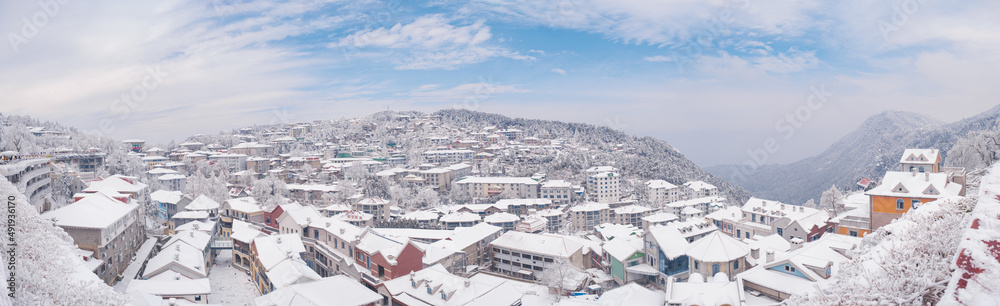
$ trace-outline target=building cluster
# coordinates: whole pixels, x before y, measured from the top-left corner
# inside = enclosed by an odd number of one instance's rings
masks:
[[[528,176],[500,176],[489,164],[532,163],[563,147],[565,141],[544,135],[531,136],[520,130],[491,127],[472,131],[443,127],[435,117],[396,116],[388,128],[352,120],[359,132],[334,139],[313,140],[313,124],[287,124],[264,131],[240,130],[238,143],[229,147],[190,141],[169,150],[147,148],[141,139],[124,142],[148,167],[145,180],[155,180],[155,191],[135,177],[117,175],[104,178],[75,172],[73,203],[55,208],[47,190],[53,168],[64,164],[89,165],[95,155],[75,154],[6,159],[0,173],[27,192],[44,216],[72,236],[87,266],[110,285],[120,280],[146,238],[146,204],[155,210],[148,221],[166,225],[160,243],[126,291],[195,303],[210,303],[212,290],[207,278],[217,252],[232,251],[234,268],[246,272],[261,295],[254,301],[259,305],[321,304],[333,298],[346,305],[488,305],[555,304],[559,295],[574,303],[686,305],[740,305],[779,304],[788,297],[823,290],[838,272],[838,264],[854,257],[863,236],[929,201],[965,194],[965,169],[941,167],[940,153],[933,149],[906,149],[898,171],[888,171],[877,186],[836,200],[831,207],[815,208],[753,197],[738,206],[729,206],[717,187],[703,181],[675,182],[648,180],[639,185],[641,197],[617,167],[593,166],[572,177],[550,179],[544,172]],[[415,207],[400,204],[401,199],[363,195],[365,178],[446,194],[465,193],[469,203]],[[228,198],[218,202],[205,195],[186,194],[186,173],[207,163],[230,170],[235,178],[227,183]],[[377,130],[399,133],[416,130],[433,131],[441,135],[419,140],[429,149],[408,157],[397,143],[368,143],[365,136]],[[251,181],[272,176],[283,180],[290,196],[276,205],[257,203]]]

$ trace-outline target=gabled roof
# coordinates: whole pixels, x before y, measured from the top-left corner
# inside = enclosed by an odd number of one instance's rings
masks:
[[[128,215],[138,208],[138,204],[124,203],[118,200],[114,199],[103,193],[102,192],[87,195],[78,201],[55,210],[44,213],[40,216],[45,219],[56,219],[55,224],[59,226],[102,229],[110,226]]]
[[[134,280],[130,281],[126,289],[126,293],[138,292],[166,297],[171,297],[193,295],[208,295],[212,293],[210,282],[209,278],[189,279],[184,278],[180,280]]]
[[[936,163],[940,153],[939,149],[905,149],[900,159],[900,163],[915,164],[927,164],[932,165]]]
[[[647,182],[646,183],[647,187],[653,189],[672,189],[677,187],[677,186],[668,182],[664,180],[651,180]]]
[[[265,270],[269,270],[281,262],[289,258],[299,258],[300,254],[305,252],[306,250],[298,234],[284,234],[280,235],[275,235],[260,237],[252,240],[257,252],[257,258],[261,263]]]
[[[162,248],[160,252],[146,263],[146,267],[144,271],[143,278],[149,278],[158,274],[168,269],[180,269],[189,274],[202,277],[207,277],[204,255],[201,250],[186,243],[175,243],[167,247]]]
[[[653,242],[657,245],[667,258],[672,259],[685,255],[685,252],[689,246],[689,244],[685,238],[675,227],[663,225],[654,225],[647,229],[648,233],[648,237],[651,237]]]
[[[372,256],[380,253],[390,265],[396,265],[396,261],[407,244],[412,245],[423,252],[423,248],[418,245],[413,243],[407,238],[398,238],[396,237],[390,238],[374,231],[367,227],[363,232],[356,247],[360,250]]]
[[[693,242],[685,253],[690,257],[703,262],[729,262],[748,255],[749,251],[748,245],[734,238],[717,231]]]
[[[953,196],[959,196],[963,185],[956,183],[949,182],[949,173],[922,173],[887,171],[880,185],[866,192],[867,195],[872,196],[923,198],[930,198],[934,199]],[[929,192],[933,189],[933,193]]]
[[[244,197],[242,198],[229,199],[224,201],[223,205],[234,211],[250,214],[265,211],[262,207],[258,205],[255,199],[251,197]]]
[[[204,195],[200,195],[185,207],[186,210],[191,211],[204,211],[219,210],[220,204]]]
[[[337,275],[307,283],[297,284],[275,290],[268,294],[254,299],[256,305],[292,306],[321,305],[327,305],[334,301],[339,305],[359,306],[377,302],[382,299],[380,295],[366,288],[357,281],[345,275]]]
[[[568,257],[583,248],[583,245],[571,239],[560,235],[546,234],[535,234],[512,231],[508,231],[493,241],[491,244],[496,246],[539,254],[557,257]]]

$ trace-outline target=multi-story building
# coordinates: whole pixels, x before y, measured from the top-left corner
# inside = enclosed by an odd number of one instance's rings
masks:
[[[180,191],[184,191],[186,187],[186,182],[187,178],[183,175],[179,174],[165,174],[157,177],[157,181],[158,180],[162,189],[167,190]]]
[[[965,195],[964,176],[964,169],[947,172],[928,172],[920,173],[916,171],[910,172],[902,172],[888,171],[883,178],[880,185],[866,192],[870,199],[870,210],[871,232],[898,218],[911,209],[917,209],[922,204],[946,197]]]
[[[75,244],[81,249],[93,252],[96,258],[104,261],[97,270],[97,275],[108,284],[114,284],[117,280],[117,276],[123,273],[130,261],[144,240],[145,233],[143,225],[137,220],[142,217],[137,205],[131,199],[124,197],[113,198],[102,191],[85,196],[74,203],[52,211],[42,214],[42,218],[52,220],[55,225],[60,227],[73,239]]]
[[[159,210],[157,216],[165,222],[173,217],[177,212],[186,210],[184,209],[192,200],[184,195],[181,191],[158,190],[150,193],[150,198],[152,202]]]
[[[826,289],[838,272],[834,266],[851,259],[860,245],[862,238],[839,235],[827,235],[816,241],[806,243],[800,247],[777,258],[771,253],[761,257],[758,249],[757,254],[753,254],[755,250],[751,249],[751,257],[755,257],[760,264],[739,275],[746,290],[753,290],[778,301],[782,301],[793,295],[805,296],[820,290]]]
[[[718,197],[718,188],[715,186],[710,184],[703,181],[692,181],[686,183],[683,185],[687,193],[687,199],[691,199],[707,197]]]
[[[458,211],[440,217],[438,222],[442,229],[452,230],[459,227],[471,227],[482,222],[482,217],[478,214],[475,213]]]
[[[217,154],[208,156],[208,160],[219,164],[234,172],[240,171],[247,170],[248,162],[248,155],[243,154],[231,153],[224,154]]]
[[[362,273],[362,281],[368,285],[373,287],[385,281],[397,278],[422,269],[422,259],[425,254],[424,249],[407,238],[389,238],[370,229],[364,229],[357,244],[354,258]]]
[[[306,249],[299,234],[283,234],[281,235],[264,236],[254,239],[250,247],[251,257],[253,261],[251,272],[251,279],[261,294],[267,294],[275,290],[298,284],[312,282],[322,278],[313,270],[308,265],[302,258]]]
[[[622,196],[621,191],[621,176],[616,172],[597,172],[599,173],[589,175],[587,179],[587,192],[589,200],[600,203],[612,203],[620,201]]]
[[[751,198],[741,207],[742,215],[739,221],[732,224],[732,229],[728,228],[732,221],[725,213],[716,215],[714,221],[719,221],[719,225],[726,226],[725,233],[744,241],[757,235],[766,236],[776,234],[792,242],[799,242],[812,241],[833,230],[832,223],[827,222],[830,218],[829,212],[802,206],[789,205],[775,201],[770,201],[757,198]]]
[[[249,156],[260,157],[271,157],[275,155],[275,151],[274,147],[270,145],[253,142],[244,142],[230,148],[228,152],[234,154],[241,154]]]
[[[514,230],[521,220],[518,216],[510,213],[502,212],[483,217],[483,220],[485,223],[499,227],[506,231]]]
[[[611,209],[606,203],[587,203],[585,204],[576,205],[570,208],[569,217],[576,231],[591,231],[598,225],[611,222]]]
[[[527,214],[532,210],[539,211],[548,209],[552,207],[553,202],[551,199],[539,198],[532,199],[506,199],[498,200],[494,205],[502,211],[521,216]]]
[[[941,158],[939,149],[905,149],[900,160],[900,172],[911,172],[926,173],[924,172],[936,173],[940,172]]]
[[[547,210],[538,211],[537,215],[546,219],[546,231],[550,233],[558,233],[562,232],[567,221],[567,213],[561,209],[545,209]]]
[[[645,206],[633,205],[627,205],[629,206],[624,206],[613,209],[611,218],[613,223],[622,224],[629,224],[637,227],[641,229],[644,226],[642,217],[643,218],[653,213],[653,210]]]
[[[544,234],[533,234],[514,231],[508,231],[490,243],[493,263],[491,267],[492,271],[501,273],[519,278],[531,280],[537,279],[539,274],[545,273],[546,269],[554,265],[559,261],[563,261],[581,269],[585,268],[583,252],[584,245],[560,235]]]
[[[137,153],[142,152],[145,142],[144,140],[134,139],[130,139],[128,140],[124,140],[123,142],[126,146],[128,150],[132,151]]]
[[[540,187],[539,197],[550,200],[557,205],[563,205],[571,203],[573,191],[572,185],[570,182],[562,180],[543,181]]]
[[[719,273],[724,273],[731,280],[735,279],[736,275],[748,269],[748,264],[746,257],[751,254],[748,245],[732,237],[716,231],[703,238],[697,240],[690,245],[685,252],[690,261],[689,265],[690,273],[698,273],[705,277],[714,276]]]
[[[0,175],[2,175],[15,186],[28,198],[28,202],[32,204],[40,212],[44,212],[50,210],[52,205],[51,194],[51,168],[49,164],[51,160],[47,158],[42,158],[20,159],[15,158],[11,160],[5,160],[4,164],[0,164]]]
[[[684,197],[682,188],[663,180],[651,180],[646,183],[647,200],[651,203],[658,206],[668,203],[679,201]]]
[[[390,201],[380,198],[362,198],[355,205],[355,210],[361,211],[372,215],[376,221],[388,221],[390,217],[389,212]]]
[[[425,161],[429,163],[444,164],[454,164],[464,162],[472,162],[474,159],[474,151],[462,149],[440,149],[436,150],[427,151],[421,154]]]
[[[458,180],[455,184],[456,188],[464,188],[471,196],[479,198],[484,198],[502,194],[507,195],[511,198],[519,198],[523,199],[534,198],[538,198],[540,186],[539,182],[529,177],[466,177]]]

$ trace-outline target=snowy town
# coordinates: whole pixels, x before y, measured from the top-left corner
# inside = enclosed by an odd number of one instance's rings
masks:
[[[363,118],[327,120],[246,127],[211,135],[192,135],[182,143],[151,144],[141,139],[113,140],[89,136],[55,125],[40,126],[28,117],[4,117],[1,173],[18,206],[18,220],[54,233],[62,251],[59,270],[75,271],[69,279],[90,284],[97,303],[143,305],[209,304],[214,305],[754,305],[822,304],[865,291],[853,289],[868,278],[899,278],[907,263],[938,268],[914,282],[906,290],[912,299],[894,301],[901,304],[917,303],[927,296],[960,301],[963,291],[994,286],[999,272],[989,250],[965,241],[999,229],[997,220],[964,224],[968,215],[996,213],[997,199],[976,194],[1000,191],[1000,172],[946,165],[938,148],[904,148],[882,177],[861,179],[855,186],[834,186],[805,203],[786,203],[727,191],[695,173],[684,173],[690,180],[646,175],[629,157],[646,154],[636,142],[608,143],[547,126],[514,124],[501,126],[443,118],[457,115],[386,112]],[[936,245],[914,247],[913,237],[954,240]],[[952,238],[934,236],[943,229],[930,226],[947,226]],[[925,251],[940,257],[908,258]],[[872,285],[870,295],[884,289]]]

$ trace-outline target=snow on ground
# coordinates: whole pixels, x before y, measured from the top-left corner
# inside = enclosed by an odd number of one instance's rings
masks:
[[[231,266],[232,260],[232,251],[226,250],[219,253],[209,275],[212,290],[212,294],[209,297],[209,303],[227,305],[253,305],[253,299],[260,295],[250,278],[246,273]]]
[[[114,285],[116,291],[124,293],[132,279],[136,277],[140,269],[144,265],[156,243],[156,238],[148,238],[141,246],[123,274],[123,278],[118,283]]]

